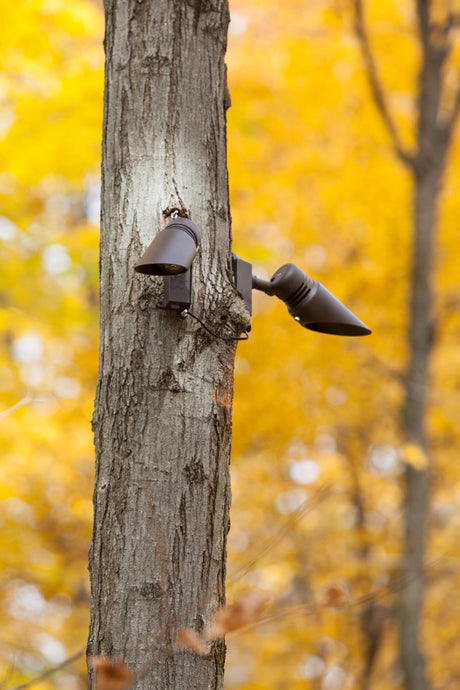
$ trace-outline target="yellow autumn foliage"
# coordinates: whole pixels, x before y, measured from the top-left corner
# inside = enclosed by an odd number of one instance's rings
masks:
[[[403,371],[407,354],[411,180],[396,158],[369,92],[348,2],[320,0],[232,0],[228,61],[232,106],[229,112],[229,166],[235,252],[253,263],[256,275],[268,278],[281,264],[292,261],[329,288],[374,330],[368,339],[337,338],[300,329],[279,301],[255,293],[250,341],[238,344],[234,407],[232,479],[233,485],[232,528],[229,537],[229,601],[236,601],[249,588],[270,599],[270,611],[261,621],[228,637],[227,689],[335,690],[360,687],[369,652],[365,621],[372,604],[382,638],[372,675],[372,690],[403,688],[398,662],[395,604],[402,547],[404,462],[425,470],[427,458],[416,445],[404,443],[400,433]],[[3,469],[0,484],[0,520],[3,548],[0,557],[0,686],[14,687],[85,647],[88,621],[87,555],[92,519],[93,450],[90,424],[97,371],[98,247],[98,198],[103,76],[103,17],[99,3],[88,0],[33,0],[15,3],[0,1],[4,24],[0,71],[0,241],[2,252],[0,315],[0,439]],[[459,136],[454,137],[443,187],[435,252],[436,344],[431,370],[429,423],[432,484],[427,590],[422,637],[433,687],[454,690],[460,674],[457,638],[460,601],[458,550],[460,487],[457,472],[460,430],[458,220]],[[372,40],[391,109],[406,145],[414,143],[414,96],[420,56],[412,1],[370,0],[366,5]],[[41,690],[85,688],[85,667],[82,660],[35,686]],[[460,58],[459,32],[449,61],[446,109],[451,105]],[[441,1],[435,9],[444,18]]]
[[[405,443],[400,449],[403,461],[418,470],[424,470],[428,468],[429,462],[426,454],[420,446],[414,443]]]

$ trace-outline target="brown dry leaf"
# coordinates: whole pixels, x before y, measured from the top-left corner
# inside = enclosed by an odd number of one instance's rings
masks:
[[[133,673],[124,662],[116,662],[106,657],[98,656],[89,658],[89,665],[96,671],[96,684],[97,690],[127,690],[132,684],[135,678]]]
[[[184,628],[179,631],[176,640],[176,642],[179,647],[190,650],[201,656],[205,656],[209,654],[209,646],[206,638],[202,635],[190,628]]]
[[[325,588],[322,593],[321,598],[321,604],[324,606],[334,606],[339,607],[344,605],[347,603],[348,599],[346,592],[343,589],[336,585],[330,585]]]
[[[247,592],[241,594],[237,600],[232,604],[228,605],[217,611],[212,622],[209,626],[207,635],[210,640],[222,639],[228,633],[248,625],[257,621],[268,602],[268,596],[255,592]]]

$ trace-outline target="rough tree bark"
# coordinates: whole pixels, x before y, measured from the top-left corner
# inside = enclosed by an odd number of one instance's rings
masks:
[[[434,315],[432,310],[433,254],[441,185],[453,132],[460,108],[460,85],[454,95],[452,108],[449,115],[441,111],[441,102],[445,89],[445,64],[452,47],[452,30],[459,22],[459,16],[447,11],[444,22],[437,24],[433,17],[430,0],[415,0],[415,5],[421,52],[421,62],[416,100],[417,123],[416,150],[411,152],[405,149],[390,111],[384,88],[379,76],[365,21],[362,0],[353,0],[356,33],[360,43],[370,87],[375,103],[390,136],[396,155],[409,171],[413,182],[412,227],[412,242],[408,338],[408,355],[404,384],[404,397],[401,422],[402,435],[405,442],[415,446],[419,455],[426,459],[426,468],[416,468],[409,463],[405,463],[405,538],[402,571],[405,584],[399,596],[399,638],[400,656],[406,690],[428,690],[430,684],[427,676],[425,658],[419,641],[423,606],[425,560],[430,502],[429,494],[430,448],[426,427],[430,362],[434,345]]]
[[[224,61],[229,17],[227,0],[105,0],[106,31],[105,42],[106,62],[104,108],[102,186],[100,367],[93,423],[96,449],[96,477],[94,497],[94,527],[90,558],[92,597],[88,654],[124,660],[137,676],[134,688],[160,690],[222,688],[225,645],[216,644],[206,659],[175,647],[176,632],[186,624],[199,629],[224,599],[225,553],[230,501],[229,472],[234,345],[211,337],[197,324],[155,306],[162,296],[162,279],[134,274],[135,263],[173,210],[196,221],[202,233],[201,249],[194,262],[192,309],[216,331],[238,334],[247,326],[248,314],[232,283],[230,269],[231,243],[226,160],[226,109],[229,105]],[[90,688],[95,681],[90,670]]]

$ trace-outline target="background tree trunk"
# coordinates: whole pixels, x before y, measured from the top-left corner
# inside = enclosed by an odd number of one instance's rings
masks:
[[[372,96],[392,142],[396,155],[409,170],[413,179],[412,240],[407,364],[404,379],[404,395],[401,426],[401,434],[411,457],[405,457],[405,511],[404,554],[401,565],[405,584],[399,596],[399,652],[406,690],[428,690],[430,684],[427,675],[424,654],[420,645],[420,637],[425,581],[425,559],[430,506],[429,493],[430,450],[426,427],[428,405],[429,371],[434,343],[434,318],[432,307],[433,250],[441,185],[453,132],[460,109],[460,84],[456,88],[450,114],[440,108],[446,85],[445,64],[452,47],[452,30],[458,22],[458,17],[451,8],[440,22],[434,18],[431,3],[426,0],[415,0],[415,6],[421,58],[416,101],[417,123],[415,151],[410,151],[405,148],[389,107],[384,86],[379,74],[364,16],[364,0],[353,0],[356,33],[360,43]]]
[[[229,471],[234,345],[212,338],[194,322],[180,319],[177,313],[155,308],[162,295],[162,279],[133,273],[135,263],[174,209],[195,221],[202,231],[202,244],[194,265],[192,309],[217,331],[240,334],[248,315],[232,284],[230,270],[230,223],[226,160],[226,108],[228,104],[224,58],[229,17],[226,0],[105,0],[106,30],[105,43],[106,61],[102,177],[100,368],[94,418],[96,455],[95,516],[90,559],[92,598],[88,653],[124,660],[137,675],[136,688],[193,689],[222,687],[225,646],[217,643],[207,659],[175,648],[176,632],[186,624],[200,629],[212,611],[224,601],[225,552],[230,500]]]
[[[408,690],[425,690],[429,687],[426,672],[424,656],[420,647],[419,637],[423,603],[424,583],[424,567],[427,537],[427,528],[430,504],[429,497],[429,471],[428,467],[429,449],[426,428],[427,397],[429,381],[429,363],[433,345],[432,300],[431,276],[432,272],[432,249],[434,232],[436,224],[436,209],[441,175],[435,171],[420,177],[415,176],[414,184],[412,266],[409,335],[409,354],[407,367],[403,413],[403,433],[406,441],[425,462],[426,467],[415,467],[407,461],[405,468],[405,507],[406,511],[405,526],[405,543],[403,568],[406,584],[400,595],[400,656]]]
[[[434,344],[433,283],[433,248],[435,242],[440,191],[449,143],[456,116],[455,111],[450,119],[440,117],[440,107],[444,80],[443,67],[450,48],[447,24],[444,30],[444,40],[439,42],[431,24],[429,3],[417,0],[417,12],[419,33],[422,50],[422,62],[419,75],[417,147],[412,166],[413,181],[412,244],[408,340],[408,361],[406,370],[402,422],[402,431],[404,439],[421,460],[421,464],[414,466],[409,460],[405,465],[405,541],[402,568],[406,584],[399,597],[399,619],[400,657],[407,690],[426,690],[430,687],[424,654],[420,645],[420,638],[425,582],[425,564],[430,503],[429,495],[430,475],[430,451],[426,425],[428,407],[429,371]]]

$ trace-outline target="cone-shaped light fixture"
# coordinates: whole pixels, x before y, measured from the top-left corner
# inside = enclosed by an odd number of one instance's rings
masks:
[[[304,327],[314,331],[330,334],[349,336],[359,336],[371,334],[371,330],[320,283],[311,279],[297,266],[293,264],[286,264],[275,272],[270,281],[266,281],[253,276],[253,288],[278,297],[287,305],[289,313]]]
[[[197,226],[191,220],[179,217],[171,220],[163,230],[157,235],[135,267],[137,272],[153,275],[179,275],[185,273],[190,267],[197,252],[200,240],[200,232]]]

